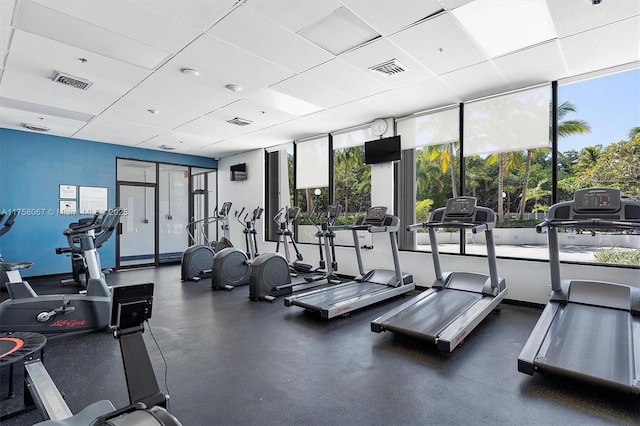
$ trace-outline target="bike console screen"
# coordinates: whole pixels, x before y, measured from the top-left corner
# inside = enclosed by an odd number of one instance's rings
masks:
[[[574,211],[580,212],[609,211],[607,212],[618,211],[620,208],[620,193],[619,189],[613,188],[596,188],[592,189],[577,190],[574,195]]]
[[[469,217],[473,216],[476,206],[476,199],[472,197],[458,197],[456,198],[452,198],[447,201],[446,210],[446,216],[451,217]]]

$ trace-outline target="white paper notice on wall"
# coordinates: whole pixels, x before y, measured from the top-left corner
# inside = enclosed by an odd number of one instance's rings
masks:
[[[59,209],[60,214],[63,215],[73,215],[77,213],[77,202],[74,200],[60,200]]]
[[[108,188],[104,187],[97,187],[79,186],[79,212],[86,215],[105,212],[108,208]]]

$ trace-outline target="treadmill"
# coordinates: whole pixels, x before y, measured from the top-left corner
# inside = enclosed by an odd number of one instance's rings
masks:
[[[436,278],[432,287],[371,322],[371,331],[376,332],[389,331],[436,343],[438,350],[450,352],[490,313],[494,310],[507,294],[505,279],[497,275],[495,247],[493,237],[493,229],[495,225],[495,213],[490,209],[476,205],[476,199],[472,197],[458,197],[449,199],[446,206],[433,211],[428,221],[407,226],[407,230],[416,230],[424,227],[428,230]],[[486,242],[489,274],[457,271],[441,273],[439,254],[436,238],[436,230],[441,228],[469,229],[474,233],[484,231]]]
[[[640,353],[640,287],[616,283],[579,279],[561,280],[557,228],[599,230],[629,230],[637,234],[640,229],[640,202],[628,199],[621,199],[620,190],[611,188],[592,188],[575,191],[573,201],[559,203],[550,207],[546,220],[537,226],[538,233],[548,227],[549,257],[552,290],[547,304],[518,358],[518,371],[532,376],[536,370],[545,371],[599,385],[612,389],[635,394],[639,393],[640,367],[638,357]]]
[[[313,311],[318,311],[322,318],[329,319],[400,295],[415,289],[412,275],[401,272],[397,244],[397,234],[400,224],[399,218],[386,213],[387,207],[378,206],[369,208],[366,215],[359,217],[355,224],[339,227],[332,227],[331,230],[352,230],[354,245],[359,270],[359,274],[353,281],[289,296],[284,299],[285,306],[298,306]],[[389,234],[394,266],[394,270],[382,269],[364,270],[362,256],[358,235],[358,231],[366,231],[372,233],[384,232]]]

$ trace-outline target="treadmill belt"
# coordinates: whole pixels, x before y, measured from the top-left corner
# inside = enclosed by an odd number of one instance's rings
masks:
[[[632,357],[632,332],[631,315],[626,311],[593,306],[569,303],[565,307],[562,315],[557,324],[551,327],[548,337],[549,348],[545,358],[538,358],[535,363],[552,371],[605,384],[630,388],[634,367]]]
[[[302,296],[293,300],[293,304],[299,306],[311,309],[319,309],[349,299],[366,295],[381,290],[385,290],[389,286],[368,282],[354,282],[346,286],[328,287],[322,291],[308,296]]]
[[[445,289],[437,292],[433,298],[422,304],[418,303],[406,309],[399,315],[391,320],[385,325],[385,329],[433,341],[439,335],[442,330],[475,303],[482,298],[481,294],[449,289]]]

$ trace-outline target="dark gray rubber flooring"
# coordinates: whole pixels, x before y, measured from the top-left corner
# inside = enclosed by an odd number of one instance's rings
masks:
[[[491,425],[495,424],[530,425],[640,424],[640,403],[632,397],[547,375],[528,376],[517,372],[517,357],[541,311],[535,309],[503,304],[500,314],[491,314],[452,354],[440,353],[429,343],[387,333],[379,334],[370,332],[370,321],[406,300],[402,297],[332,320],[322,320],[317,314],[295,307],[286,308],[281,297],[272,303],[248,301],[248,287],[239,287],[231,291],[211,291],[209,280],[181,284],[179,265],[114,273],[107,276],[109,284],[155,282],[155,299],[151,330],[161,347],[168,364],[167,378],[171,395],[170,410],[186,425]],[[118,344],[107,331],[52,337],[46,348],[45,365],[74,413],[98,399],[110,399],[117,408],[127,404],[126,388]],[[148,331],[145,337],[160,384],[165,382],[163,361]],[[35,411],[3,422],[2,426],[29,425],[39,420]],[[20,401],[22,389],[18,386],[18,397],[0,402],[1,412]],[[2,397],[6,396],[6,369],[2,374]]]

